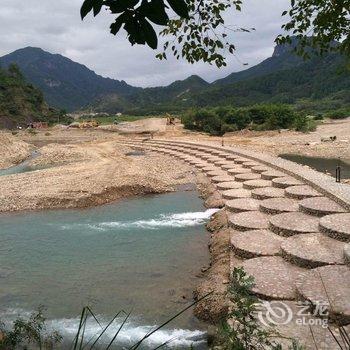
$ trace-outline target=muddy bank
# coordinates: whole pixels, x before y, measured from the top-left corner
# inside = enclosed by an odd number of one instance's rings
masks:
[[[22,141],[15,136],[8,132],[0,131],[0,169],[7,168],[18,164],[26,159],[30,156],[32,151],[34,147],[25,142]]]
[[[194,296],[196,300],[212,292],[212,294],[196,305],[194,312],[199,319],[216,325],[220,320],[225,319],[228,309],[227,287],[229,282],[230,252],[229,236],[230,237],[226,212],[223,209],[215,213],[207,225],[207,230],[212,233],[208,246],[211,258],[208,267],[204,267],[201,274],[202,280],[194,292]],[[197,176],[198,188],[205,202],[207,207],[222,207],[223,203],[222,198],[218,197],[218,193],[215,188],[203,173]]]

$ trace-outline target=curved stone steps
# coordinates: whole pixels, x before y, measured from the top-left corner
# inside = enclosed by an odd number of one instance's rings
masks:
[[[241,188],[237,189],[233,189],[225,191],[222,193],[222,197],[225,199],[230,200],[241,198],[247,198],[251,197],[251,191]]]
[[[302,211],[308,214],[318,216],[322,216],[332,214],[341,213],[345,213],[346,211],[344,208],[332,200],[326,197],[315,197],[311,198],[307,198],[303,200],[299,203],[300,209]]]
[[[242,183],[234,182],[235,181],[232,181],[228,182],[220,182],[216,184],[217,189],[223,191],[229,190],[232,189],[238,189],[242,188]]]
[[[268,229],[269,225],[269,217],[265,214],[258,211],[252,211],[248,212],[244,212],[236,214],[231,214],[229,217],[229,225],[233,228],[239,231],[259,230]]]
[[[289,213],[284,213],[271,216],[269,223],[269,228],[275,233],[285,237],[291,236],[296,234],[300,234],[318,232],[319,219],[315,217],[299,212],[293,212]]]
[[[299,210],[299,206],[297,201],[289,198],[269,198],[271,199],[266,199],[260,202],[260,210],[265,213],[270,214],[279,214],[287,212],[296,212]]]
[[[253,189],[270,187],[272,186],[272,182],[268,180],[256,179],[258,180],[248,180],[243,182],[243,188],[253,190]],[[257,199],[259,199],[258,197]]]
[[[328,309],[330,318],[334,320],[338,324],[349,324],[350,322],[350,270],[348,266],[333,265],[329,265],[306,271],[297,279],[296,284],[298,293],[303,299],[308,301],[315,307],[320,305]]]
[[[334,214],[325,216],[321,218],[319,226],[321,231],[330,237],[338,240],[346,242],[350,242],[350,213],[343,213],[341,214]]]
[[[252,198],[258,199],[262,200],[272,198],[279,198],[284,197],[284,190],[282,189],[271,187],[268,187],[264,188],[259,188],[252,190]],[[266,181],[268,180],[264,180],[262,181]]]
[[[263,256],[272,256],[280,254],[280,247],[284,239],[268,230],[256,230],[240,232],[232,230],[231,235],[231,245],[235,255],[241,258],[248,259]]]
[[[255,199],[251,198],[241,198],[237,199],[231,200],[226,201],[225,206],[225,207],[229,212],[234,213],[238,213],[246,211],[255,211],[259,210],[259,201]]]
[[[256,285],[253,287],[252,292],[264,299],[273,300],[292,300],[296,299],[296,289],[295,282],[302,274],[306,270],[286,262],[282,257],[276,256],[269,257],[261,257],[245,260],[241,265],[247,274],[253,277]]]
[[[287,177],[283,177],[273,178],[272,180],[273,186],[279,188],[286,188],[292,186],[303,185],[303,183],[296,179],[292,177],[289,177],[285,176]]]
[[[234,159],[235,163],[240,164],[251,161],[252,160],[245,158],[241,157],[237,157]]]
[[[294,264],[306,268],[314,268],[325,265],[344,264],[344,249],[345,243],[332,239],[320,233],[312,233],[308,234],[305,234],[293,236],[286,239],[281,245],[282,255],[285,259]]]

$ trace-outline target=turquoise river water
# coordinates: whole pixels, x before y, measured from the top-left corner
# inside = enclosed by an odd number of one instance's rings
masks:
[[[206,210],[196,191],[183,191],[167,194],[135,198],[116,203],[83,210],[59,210],[0,215],[0,319],[9,322],[19,314],[26,315],[41,305],[45,306],[50,326],[60,332],[67,341],[75,335],[82,306],[89,305],[102,321],[107,323],[119,310],[132,311],[132,315],[116,340],[122,345],[131,345],[156,325],[160,324],[191,303],[192,291],[200,280],[196,277],[203,265],[207,265],[209,260],[207,249],[209,235],[205,229],[204,224],[215,210]],[[202,325],[195,319],[190,310],[150,338],[145,344],[145,348],[153,348],[172,338],[171,346],[186,348],[193,344],[197,347],[203,347],[205,336]],[[87,334],[93,336],[100,328],[94,322],[88,321]],[[112,337],[121,320],[117,319],[114,326],[106,335],[105,341]]]

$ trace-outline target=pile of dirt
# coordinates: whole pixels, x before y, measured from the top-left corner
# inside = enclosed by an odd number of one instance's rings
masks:
[[[0,131],[0,169],[9,167],[17,164],[29,157],[33,148],[32,146],[20,140],[14,135],[8,132]]]

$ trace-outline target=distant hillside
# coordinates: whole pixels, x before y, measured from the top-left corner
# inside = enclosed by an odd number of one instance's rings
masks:
[[[245,106],[258,103],[281,103],[294,104],[299,100],[320,101],[325,99],[334,100],[338,100],[339,108],[344,104],[350,105],[350,72],[346,67],[346,62],[344,58],[336,54],[331,54],[324,57],[314,57],[307,61],[300,62],[294,67],[278,69],[271,73],[265,74],[261,74],[261,72],[271,60],[267,60],[252,68],[249,73],[245,71],[247,76],[252,75],[250,78],[240,80],[234,83],[230,83],[224,84],[220,83],[212,84],[210,88],[191,96],[191,102],[197,106],[209,106],[226,105]],[[290,53],[285,53],[279,57],[285,57],[285,62],[289,61]],[[257,77],[252,72],[253,68],[257,74]]]
[[[124,95],[134,92],[139,89],[130,86],[125,82],[101,77],[86,67],[63,56],[49,53],[39,48],[28,47],[16,51],[0,58],[0,65],[6,67],[12,63],[16,63],[20,68],[26,78],[34,85],[42,91],[48,103],[52,106],[70,111],[78,109],[89,104],[93,100],[101,96],[113,93]]]
[[[12,128],[18,125],[25,125],[30,122],[35,121],[48,121],[53,116],[54,112],[48,107],[40,90],[27,83],[24,77],[16,65],[10,65],[8,69],[0,68],[0,128]]]
[[[112,94],[99,98],[89,107],[96,111],[112,113],[123,111],[145,111],[150,113],[163,111],[162,106],[166,106],[164,111],[171,111],[175,108],[172,107],[168,110],[169,106],[176,104],[178,100],[182,101],[186,101],[191,94],[201,91],[211,85],[197,75],[193,75],[184,80],[178,80],[167,86],[141,89],[130,95],[126,98],[117,94]]]
[[[291,45],[277,45],[274,50],[272,57],[266,59],[260,63],[252,67],[242,71],[233,73],[222,79],[217,80],[211,84],[213,85],[226,85],[245,80],[258,77],[278,71],[297,67],[305,62],[302,58],[290,52],[295,45],[294,41]]]

